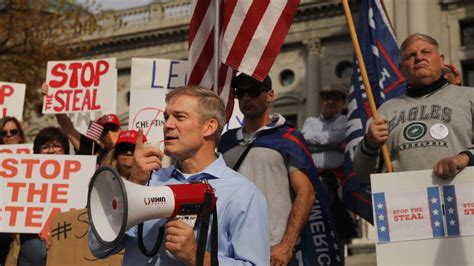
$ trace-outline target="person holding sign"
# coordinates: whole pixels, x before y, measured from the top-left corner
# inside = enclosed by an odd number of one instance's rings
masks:
[[[139,130],[134,154],[135,162],[130,180],[141,185],[149,182],[150,186],[161,186],[169,184],[186,184],[192,181],[205,180],[215,189],[218,224],[218,260],[220,265],[269,265],[269,231],[265,199],[257,187],[236,172],[227,167],[221,155],[217,154],[215,150],[225,123],[225,107],[223,101],[212,91],[203,87],[188,86],[174,89],[166,95],[166,101],[164,129],[165,143],[164,153],[178,161],[174,166],[161,169],[161,158],[164,154],[155,146],[144,146],[142,142],[143,130]],[[145,244],[155,241],[159,226],[166,224],[166,237],[157,255],[150,258],[142,254],[138,248],[136,228],[131,228],[118,246],[102,246],[95,238],[93,233],[89,231],[89,246],[93,254],[99,258],[104,258],[125,248],[123,265],[195,265],[197,245],[194,228],[181,220],[158,219],[144,222],[143,232]],[[203,264],[210,265],[210,252],[206,250]],[[172,255],[168,256],[166,250]]]
[[[134,153],[138,132],[134,130],[128,130],[120,132],[120,133],[117,141],[114,148],[110,151],[102,162],[101,166],[110,166],[118,170],[119,174],[123,177],[128,180],[130,177],[131,169],[133,165],[134,161],[133,153]],[[144,143],[148,140],[143,135],[142,142]]]
[[[401,45],[401,59],[399,67],[408,82],[406,94],[382,103],[379,109],[381,119],[369,121],[368,131],[359,145],[354,157],[354,169],[361,178],[368,183],[370,174],[377,171],[376,162],[379,154],[378,149],[385,142],[390,152],[394,171],[406,171],[432,169],[434,174],[442,178],[452,178],[467,166],[474,166],[473,134],[474,88],[456,86],[448,83],[442,73],[442,68],[444,64],[444,56],[439,51],[439,44],[433,37],[416,33],[408,36]]]
[[[14,117],[7,116],[0,119],[0,144],[22,144],[26,142],[26,138],[22,127],[20,122]],[[0,233],[0,265],[4,265],[4,263],[8,253],[10,245],[13,239],[12,234],[8,233]]]
[[[55,115],[59,125],[64,132],[65,132],[78,155],[87,155],[96,154],[98,155],[97,164],[99,165],[105,157],[113,148],[121,130],[121,122],[117,115],[113,114],[107,114],[98,118],[96,122],[103,127],[102,133],[99,138],[100,143],[96,143],[91,139],[82,134],[75,128],[73,123],[67,115],[62,113],[56,113]],[[43,83],[41,90],[43,96],[47,96],[49,88],[47,84]]]
[[[33,152],[36,154],[69,154],[69,144],[67,136],[63,133],[61,129],[53,127],[48,127],[41,130],[37,135],[34,141],[33,148]],[[20,234],[20,241],[21,245],[18,260],[18,265],[31,265],[40,266],[46,264],[46,242],[40,238],[38,234],[25,234]]]

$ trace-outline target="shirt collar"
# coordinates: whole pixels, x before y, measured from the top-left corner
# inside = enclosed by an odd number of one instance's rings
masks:
[[[275,113],[271,115],[271,123],[263,126],[258,129],[250,134],[251,135],[244,139],[243,128],[242,126],[238,131],[237,129],[236,135],[237,141],[242,145],[247,145],[253,142],[257,137],[260,132],[266,130],[274,128],[283,125],[286,121],[286,119],[281,115],[277,113]]]
[[[223,174],[226,167],[227,167],[221,154],[218,154],[218,158],[202,171],[198,173],[192,175],[185,179],[183,172],[178,168],[176,163],[171,173],[169,177],[181,181],[188,181],[188,182],[201,180],[206,179],[216,179],[220,178]]]

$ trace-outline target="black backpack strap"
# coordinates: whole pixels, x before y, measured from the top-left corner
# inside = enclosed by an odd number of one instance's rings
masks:
[[[247,155],[250,149],[252,148],[253,144],[254,143],[249,143],[246,148],[240,156],[238,160],[232,168],[233,170],[238,171],[239,168],[243,161]]]

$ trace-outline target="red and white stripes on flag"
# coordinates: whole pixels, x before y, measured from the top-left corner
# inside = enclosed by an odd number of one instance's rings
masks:
[[[277,56],[290,27],[293,17],[301,0],[220,0],[220,60],[218,92],[221,97],[226,103],[229,111],[229,105],[233,105],[233,98],[230,92],[230,82],[238,70],[254,77],[259,80],[263,80],[267,75]],[[214,0],[194,0],[192,4],[192,13],[188,37],[189,45],[189,74],[188,85],[200,85],[212,89],[214,82],[214,37],[215,15]]]
[[[88,128],[86,132],[86,137],[99,143],[100,137],[104,128],[103,126],[96,122],[90,120]]]

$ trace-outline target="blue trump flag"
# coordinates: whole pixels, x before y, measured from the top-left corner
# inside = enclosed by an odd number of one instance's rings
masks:
[[[398,69],[399,59],[399,49],[388,19],[380,0],[362,0],[357,30],[359,42],[377,108],[385,101],[404,93],[406,84],[404,78]],[[353,170],[352,161],[357,144],[362,140],[365,133],[368,119],[372,117],[358,62],[354,56],[353,72],[351,82],[348,109],[348,124],[346,130],[345,179],[341,182],[343,186],[343,198],[345,206],[366,220],[372,223],[373,219],[371,200],[370,184],[362,184],[357,177]]]

